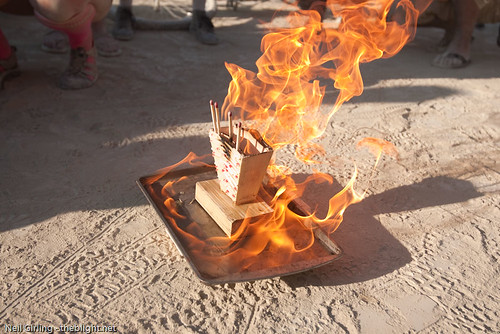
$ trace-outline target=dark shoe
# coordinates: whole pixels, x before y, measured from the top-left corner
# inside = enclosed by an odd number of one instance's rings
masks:
[[[128,41],[132,39],[134,34],[133,27],[135,23],[135,18],[132,12],[131,8],[123,7],[118,5],[115,16],[115,20],[112,32],[113,37],[118,40]]]
[[[193,13],[192,21],[191,21],[189,29],[190,31],[201,43],[209,45],[216,45],[219,41],[214,31],[214,27],[212,23],[210,18],[206,15],[205,11],[195,10]]]
[[[97,52],[95,47],[87,51],[81,47],[76,49],[71,49],[70,62],[68,69],[63,73],[59,79],[58,86],[63,89],[81,89],[90,87],[96,82],[98,75],[96,60],[96,56]]]
[[[3,89],[4,80],[6,80],[17,76],[21,73],[18,69],[17,59],[16,54],[16,49],[15,47],[11,47],[11,55],[6,59],[0,59],[0,89]]]

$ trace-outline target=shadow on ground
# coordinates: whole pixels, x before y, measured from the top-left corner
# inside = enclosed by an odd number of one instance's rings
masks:
[[[139,177],[150,174],[156,170],[173,164],[181,160],[192,150],[200,156],[210,152],[209,144],[204,136],[161,139],[150,142],[131,143],[123,147],[95,147],[89,150],[84,143],[79,148],[78,144],[69,143],[73,148],[69,149],[58,143],[50,143],[46,150],[32,156],[34,162],[27,164],[15,164],[0,158],[4,171],[15,175],[15,179],[0,179],[0,186],[2,190],[0,208],[0,233],[6,231],[38,223],[50,218],[69,212],[115,209],[127,209],[148,203],[135,183]],[[22,156],[18,161],[23,161]]]
[[[361,202],[348,208],[346,212],[344,221],[333,235],[333,238],[344,251],[343,257],[332,263],[310,271],[282,278],[290,287],[340,285],[364,281],[383,276],[400,268],[412,261],[410,253],[401,242],[390,233],[375,217],[379,214],[406,211],[410,211],[462,202],[481,196],[470,182],[444,176],[439,176],[425,179],[418,183],[399,187],[368,197]],[[405,227],[410,230],[411,226]]]
[[[224,61],[230,61],[246,67],[253,66],[258,57],[260,40],[264,32],[259,19],[270,19],[271,11],[256,11],[242,8],[235,12],[225,10],[218,14],[252,18],[238,25],[217,28],[221,43],[214,47],[200,45],[186,32],[141,32],[130,42],[122,44],[125,53],[118,59],[99,59],[99,67],[102,74],[94,87],[82,91],[64,92],[54,86],[55,79],[67,64],[67,55],[49,55],[40,51],[40,43],[46,30],[32,17],[21,18],[5,14],[0,14],[2,29],[11,43],[17,45],[21,76],[7,83],[6,88],[0,95],[0,121],[5,130],[0,133],[0,162],[7,177],[0,181],[2,205],[1,203],[0,232],[38,222],[65,212],[80,210],[126,208],[140,203],[133,181],[138,177],[179,160],[195,148],[202,148],[198,153],[206,153],[210,150],[205,137],[154,139],[126,144],[130,140],[160,132],[165,133],[186,124],[211,122],[206,102],[212,98],[224,99],[230,79],[224,67]],[[484,44],[486,54],[476,54],[475,63],[459,72],[432,68],[427,61],[433,57],[424,47],[425,43],[441,34],[427,29],[416,35],[416,40],[395,57],[363,65],[361,71],[368,86],[383,80],[394,79],[413,80],[410,73],[418,73],[418,78],[488,78],[500,76],[500,66],[486,66],[499,53],[493,42]],[[417,89],[420,101],[458,94],[454,89],[428,85],[415,86],[403,84],[396,88],[368,87],[364,95],[352,100],[357,103],[380,101],[385,103],[411,101]],[[24,213],[28,207],[36,209],[37,215],[27,217]],[[36,154],[27,154],[26,149],[38,143]],[[337,234],[340,239],[342,232],[350,224],[343,224]],[[345,218],[350,220],[355,208],[351,208]],[[360,221],[374,220],[369,216],[361,215]],[[407,71],[412,67],[419,67],[419,71]],[[476,39],[476,44],[489,34]],[[117,146],[102,146],[110,142]],[[185,136],[180,129],[178,137]]]

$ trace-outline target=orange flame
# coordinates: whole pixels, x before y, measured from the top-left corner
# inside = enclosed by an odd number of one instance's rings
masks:
[[[208,236],[201,225],[196,220],[182,226],[177,223],[187,218],[181,211],[175,199],[184,182],[190,182],[186,176],[174,178],[164,184],[155,201],[163,204],[160,208],[164,216],[182,239],[184,244],[189,244],[190,253],[196,255],[193,259],[198,269],[215,277],[262,269],[267,269],[303,261],[315,261],[318,257],[318,247],[314,248],[318,230],[328,238],[338,227],[342,221],[344,213],[348,206],[364,199],[353,189],[357,174],[356,169],[348,184],[329,200],[327,214],[322,219],[311,211],[306,213],[298,212],[292,205],[300,202],[307,186],[313,182],[333,184],[333,179],[329,174],[317,173],[310,175],[303,183],[295,183],[292,177],[281,174],[273,177],[271,182],[277,189],[271,194],[273,197],[265,199],[273,209],[272,214],[256,219],[246,218],[230,238],[218,236]],[[206,166],[201,159],[191,153],[175,167],[185,164],[197,166]],[[176,173],[177,169],[167,168],[166,172],[151,178],[145,184],[152,185],[161,178]],[[382,152],[387,142],[372,140],[369,148],[374,148],[380,145],[378,152]],[[304,205],[300,203],[300,209],[304,209]]]
[[[360,63],[394,55],[412,38],[418,13],[409,0],[401,0],[396,6],[406,14],[398,19],[404,23],[387,20],[392,1],[388,0],[357,1],[339,0],[335,2],[329,0],[327,4],[334,16],[341,17],[342,21],[338,29],[325,29],[318,13],[314,11],[300,11],[289,15],[290,28],[273,31],[263,37],[261,47],[262,55],[256,63],[258,69],[256,73],[226,62],[226,66],[232,77],[223,107],[225,115],[230,111],[259,130],[265,140],[276,150],[288,145],[296,145],[296,157],[307,163],[315,162],[313,156],[324,152],[321,146],[312,141],[323,134],[330,119],[345,101],[362,92],[363,84],[360,72]],[[318,217],[312,209],[302,213],[291,209],[291,205],[300,202],[306,188],[311,182],[333,184],[333,178],[329,175],[316,172],[302,183],[295,183],[288,168],[284,166],[270,165],[269,170],[270,182],[277,190],[268,200],[274,210],[272,215],[257,220],[245,219],[236,232],[230,237],[213,237],[206,239],[200,236],[200,226],[193,222],[183,229],[176,226],[175,218],[185,217],[177,209],[171,194],[176,192],[175,188],[185,180],[180,178],[166,184],[162,191],[165,209],[169,212],[170,221],[195,251],[202,265],[217,269],[221,263],[232,263],[239,271],[255,266],[274,266],[292,257],[306,259],[314,256],[309,251],[315,240],[315,230],[320,229],[329,235],[337,229],[348,206],[361,201],[365,193],[359,194],[354,190],[357,168],[345,187],[328,201],[328,211],[324,217]],[[375,138],[366,138],[358,143],[358,147],[366,147],[376,156],[375,167],[378,163],[382,152],[397,157],[397,152],[392,144]],[[325,112],[319,109],[326,92],[326,81],[331,81],[336,91],[336,102],[330,110]],[[281,255],[266,257],[255,262],[255,256],[265,251]],[[190,154],[181,163],[196,163],[197,158]]]
[[[234,64],[225,63],[232,78],[223,107],[225,113],[232,111],[235,116],[239,110],[241,119],[252,120],[256,127],[275,150],[285,145],[297,145],[296,156],[303,161],[308,162],[313,154],[318,152],[318,147],[310,142],[323,134],[330,119],[342,104],[363,91],[363,85],[359,65],[383,57],[389,57],[397,53],[413,36],[418,13],[409,0],[401,0],[397,6],[406,13],[403,25],[387,19],[393,0],[355,1],[341,0],[333,1],[329,0],[327,4],[334,16],[343,18],[337,30],[323,27],[319,14],[315,11],[301,11],[290,14],[289,21],[292,28],[276,30],[264,36],[261,43],[262,56],[257,60],[257,73],[242,68]],[[319,109],[326,91],[325,81],[331,81],[338,95],[333,108],[325,113]]]

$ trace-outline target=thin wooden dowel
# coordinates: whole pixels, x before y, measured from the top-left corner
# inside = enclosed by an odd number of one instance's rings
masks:
[[[217,133],[220,134],[220,125],[219,112],[218,103],[216,102],[214,102],[215,112],[215,116],[217,128]]]
[[[236,140],[235,147],[237,151],[239,150],[239,146],[241,138],[241,130],[242,126],[241,122],[238,122],[237,125],[237,136]]]
[[[213,124],[213,128],[214,132],[217,132],[217,127],[216,122],[215,111],[214,104],[213,100],[210,100],[210,107],[212,120]]]
[[[229,141],[232,142],[233,130],[233,129],[232,112],[228,112],[229,129],[228,131],[229,137]]]

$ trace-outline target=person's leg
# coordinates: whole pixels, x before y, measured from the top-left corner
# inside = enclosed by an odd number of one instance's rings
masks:
[[[218,39],[215,34],[214,27],[210,19],[207,15],[205,11],[205,6],[206,0],[193,0],[192,4],[193,8],[193,13],[192,20],[190,26],[190,32],[194,34],[197,39],[203,44],[214,45],[218,43]]]
[[[90,87],[97,80],[96,51],[94,46],[91,26],[92,22],[103,20],[109,10],[111,4],[111,0],[100,1],[78,0],[31,0],[35,10],[35,15],[42,23],[50,28],[64,32],[68,37],[69,42],[71,49],[70,64],[68,69],[64,72],[59,81],[59,87],[66,89],[77,89]]]
[[[94,38],[95,47],[99,56],[108,57],[115,57],[121,55],[122,51],[117,41],[109,34],[105,20],[92,23],[92,31]],[[41,47],[44,52],[62,54],[69,51],[69,43],[67,35],[60,31],[56,30],[51,30],[44,35]]]
[[[114,26],[112,32],[113,36],[115,39],[127,41],[132,39],[134,34],[133,27],[134,21],[134,17],[132,11],[132,0],[120,0],[119,6],[116,11],[115,20]]]
[[[316,10],[320,15],[323,20],[326,9],[326,0],[299,0],[297,4],[300,9],[305,10]]]
[[[91,26],[92,21],[96,14],[96,8],[87,1],[47,1],[35,0],[35,15],[44,25],[52,29],[60,31],[67,34],[71,50],[70,61],[69,68],[60,76],[58,84],[62,89],[80,89],[89,87],[93,85],[97,79],[98,73],[96,63],[96,51],[94,47]]]
[[[437,56],[432,63],[434,66],[446,68],[458,68],[466,66],[470,63],[470,50],[472,35],[476,22],[479,11],[479,8],[474,0],[454,0],[455,10],[455,24],[453,37],[445,52]]]
[[[500,27],[499,25],[499,30],[497,38],[497,44],[500,48]]]
[[[96,8],[87,0],[58,0],[54,1],[48,0],[34,0],[35,15],[44,25],[50,28],[61,31],[67,35],[71,49],[82,48],[86,51],[92,50],[93,45],[93,39],[91,25],[96,15]]]
[[[4,60],[10,57],[12,53],[12,50],[8,42],[8,41],[1,30],[0,28],[0,59]]]
[[[108,57],[115,57],[121,55],[122,51],[117,41],[109,34],[106,23],[106,19],[101,21],[92,23],[92,31],[97,52],[99,56]],[[62,54],[68,52],[70,48],[68,38],[66,34],[58,30],[51,30],[44,35],[41,47],[44,52]]]
[[[61,31],[57,30],[51,30],[44,35],[41,47],[42,50],[49,53],[63,54],[69,51],[69,43],[67,35]]]
[[[93,31],[95,45],[99,56],[108,57],[115,57],[121,55],[122,51],[118,43],[111,35],[108,31],[106,24],[105,19],[101,20],[102,21],[92,23],[92,33]]]
[[[9,44],[1,29],[0,30],[0,89],[3,89],[3,84],[4,80],[10,77],[15,76],[19,74],[17,63],[17,59],[16,57],[15,50]]]

